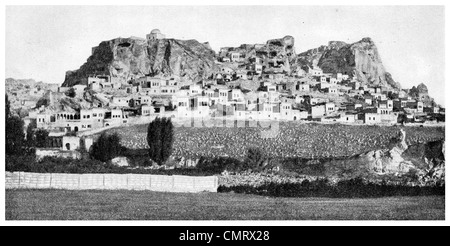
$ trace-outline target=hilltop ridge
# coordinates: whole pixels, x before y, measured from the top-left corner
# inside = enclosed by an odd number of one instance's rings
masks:
[[[126,38],[119,38],[101,42],[98,46],[93,48],[93,53],[79,69],[66,72],[66,76],[62,86],[72,86],[78,84],[87,84],[87,76],[92,75],[110,75],[118,81],[125,83],[132,79],[148,75],[153,76],[175,76],[185,80],[200,81],[214,78],[221,69],[221,62],[226,61],[231,53],[240,53],[239,59],[244,62],[256,57],[262,60],[261,64],[265,69],[275,62],[277,66],[272,66],[270,72],[283,73],[290,75],[295,74],[302,70],[307,71],[311,68],[318,67],[325,73],[340,73],[355,76],[357,80],[365,84],[374,86],[378,85],[401,90],[401,85],[392,78],[391,74],[386,71],[374,41],[368,37],[363,38],[359,41],[350,44],[340,41],[331,41],[325,45],[296,54],[294,46],[296,41],[293,36],[287,35],[282,38],[271,39],[262,44],[243,44],[237,47],[222,47],[217,55],[207,42],[201,43],[196,40],[186,40],[170,39],[163,36],[158,39],[146,39],[134,37]]]

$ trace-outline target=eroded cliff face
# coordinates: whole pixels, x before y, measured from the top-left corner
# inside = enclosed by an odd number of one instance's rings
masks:
[[[408,146],[405,141],[405,132],[401,129],[401,134],[400,141],[388,149],[372,151],[359,156],[360,160],[366,163],[369,171],[378,174],[396,174],[401,175],[414,172],[419,179],[419,183],[428,184],[435,182],[444,183],[445,169],[445,141],[441,140],[424,143],[421,143]]]
[[[360,81],[372,85],[380,85],[398,89],[400,88],[400,84],[394,81],[389,73],[386,72],[383,65],[376,46],[372,39],[368,38],[363,38],[362,40],[352,44],[348,44],[338,41],[330,41],[328,46],[323,46],[299,54],[297,58],[297,63],[303,68],[308,67],[318,66],[326,73],[340,73],[354,75]]]
[[[238,47],[226,47],[222,48],[219,54],[219,57],[224,57],[229,56],[230,52],[239,52],[243,58],[243,62],[247,63],[249,62],[249,58],[256,57],[260,58],[264,67],[269,68],[269,62],[275,62],[279,65],[279,69],[274,69],[283,72],[287,72],[289,75],[291,71],[291,67],[296,65],[295,62],[296,57],[294,45],[295,45],[295,39],[289,35],[282,38],[268,40],[265,44],[243,44]]]
[[[207,43],[200,43],[195,40],[187,40],[165,39],[147,41],[139,39],[127,38],[119,38],[113,40],[102,42],[84,64],[77,70],[67,72],[63,86],[72,86],[78,84],[87,84],[87,78],[89,75],[100,74],[110,75],[116,80],[124,83],[133,78],[141,77],[147,75],[156,75],[177,76],[195,81],[210,77],[215,69],[215,52],[211,49]]]
[[[406,137],[404,129],[400,129],[398,137],[392,139],[386,148],[371,151],[352,156],[346,158],[327,160],[323,161],[326,171],[326,175],[340,178],[363,177],[375,178],[389,176],[406,177],[410,177],[415,184],[426,185],[445,184],[445,140],[440,140],[409,145],[406,142]]]

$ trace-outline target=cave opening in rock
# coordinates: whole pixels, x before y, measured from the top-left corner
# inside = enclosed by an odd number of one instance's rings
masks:
[[[130,47],[131,45],[131,43],[127,42],[125,42],[118,45],[120,47]]]
[[[270,44],[276,46],[283,46],[283,44],[279,41],[271,41]]]

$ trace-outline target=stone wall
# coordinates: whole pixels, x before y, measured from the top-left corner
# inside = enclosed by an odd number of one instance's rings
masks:
[[[67,151],[59,149],[51,148],[36,148],[36,152],[35,153],[37,162],[38,161],[47,156],[52,157],[70,158],[73,159],[81,159],[81,153],[77,151],[71,150],[73,151]]]
[[[193,176],[183,176],[175,175],[171,176],[161,175],[135,174],[76,174],[54,173],[38,173],[16,172],[6,172],[6,176],[5,183],[6,189],[23,188],[46,189],[92,190],[90,189],[107,190],[119,189],[130,190],[147,190],[167,192],[201,192],[205,191],[212,192],[217,192],[218,184],[218,178],[215,176],[205,176],[201,177]]]

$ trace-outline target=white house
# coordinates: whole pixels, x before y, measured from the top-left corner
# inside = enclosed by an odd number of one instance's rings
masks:
[[[329,115],[330,114],[336,111],[335,104],[330,102],[331,103],[326,103],[325,106],[325,114]]]
[[[364,123],[369,124],[374,124],[381,123],[381,115],[377,113],[365,113],[364,116]]]
[[[310,111],[312,119],[313,118],[320,118],[325,115],[326,110],[325,108],[325,104],[320,104],[316,105],[312,105]]]

